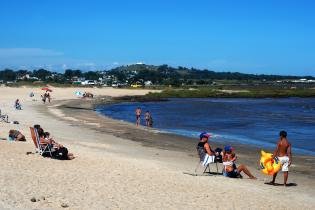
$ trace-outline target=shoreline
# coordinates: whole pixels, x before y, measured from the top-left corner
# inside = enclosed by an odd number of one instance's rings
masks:
[[[71,121],[76,118],[75,122],[84,121],[84,125],[96,131],[108,133],[117,137],[139,143],[143,146],[147,147],[151,147],[159,149],[179,152],[183,152],[188,157],[192,157],[197,158],[195,147],[198,141],[198,139],[170,133],[162,132],[154,128],[148,128],[144,126],[140,126],[138,127],[129,122],[114,119],[97,113],[94,109],[99,103],[98,99],[94,100],[85,100],[75,99],[77,100],[65,101],[60,104],[54,105],[53,106],[64,114],[65,118]],[[213,148],[219,147],[223,148],[226,144],[232,144],[236,149],[238,156],[242,158],[242,162],[254,169],[258,170],[258,162],[260,158],[260,147],[253,145],[249,145],[228,141],[224,141],[216,142],[211,139],[209,141]],[[315,178],[315,156],[304,154],[293,154],[294,159],[294,163],[291,168],[297,174],[310,176],[311,178]],[[106,103],[120,103],[116,99],[106,98],[105,101],[101,100],[103,104]],[[79,114],[75,111],[80,110]],[[306,158],[307,162],[304,161]]]
[[[172,100],[173,98],[169,99],[169,98],[161,100],[151,100],[147,98],[141,98],[141,96],[132,96],[128,97],[121,97],[109,99],[102,103],[102,100],[96,103],[92,102],[91,110],[94,110],[98,115],[102,116],[118,121],[122,121],[131,124],[134,122],[125,121],[127,120],[116,119],[98,112],[97,108],[100,106],[104,106],[108,105],[124,103],[145,102],[153,102],[157,101],[160,102]],[[254,141],[248,138],[240,137],[240,138],[236,136],[232,137],[230,136],[229,138],[239,139],[238,140],[230,141],[226,137],[217,140],[226,144],[238,144],[247,145],[258,149],[265,148],[265,150],[274,150],[276,142],[272,143],[270,142]],[[182,133],[174,131],[171,128],[170,130],[159,128],[154,127],[153,129],[158,131],[157,132],[174,135],[183,137],[184,138],[188,138],[195,141],[198,136],[198,132],[189,131],[189,134],[196,133],[196,137],[193,137],[184,132],[188,130],[178,130],[183,131]],[[307,156],[311,156],[315,157],[315,152],[311,150],[307,150],[303,148],[296,148],[295,146],[293,153],[295,154]],[[225,134],[216,133],[216,135],[222,136]],[[193,98],[184,98],[187,99],[195,99]],[[221,99],[220,97],[215,99]],[[252,99],[251,97],[246,99]],[[143,124],[141,127],[145,127]]]

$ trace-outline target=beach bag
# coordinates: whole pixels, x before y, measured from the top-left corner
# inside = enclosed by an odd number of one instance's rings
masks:
[[[60,148],[52,153],[53,158],[61,160],[68,160],[68,152],[67,148],[63,147],[61,148]]]
[[[215,149],[215,153],[216,153],[220,154],[215,157],[215,161],[219,163],[222,163],[223,162],[222,158],[223,159],[221,154],[222,150],[222,148],[217,148]]]

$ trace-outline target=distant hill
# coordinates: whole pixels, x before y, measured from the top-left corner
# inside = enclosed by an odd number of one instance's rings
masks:
[[[97,84],[118,85],[129,85],[135,83],[141,83],[142,85],[146,82],[150,81],[150,84],[159,85],[172,85],[176,86],[187,85],[203,85],[226,84],[242,84],[275,83],[275,81],[285,81],[290,83],[294,80],[305,79],[304,81],[312,80],[315,81],[315,77],[307,76],[304,77],[298,76],[264,75],[248,74],[233,72],[216,72],[211,70],[181,67],[173,67],[166,65],[162,65],[158,66],[154,65],[138,64],[134,64],[117,67],[110,70],[84,72],[80,70],[76,70],[68,69],[63,73],[52,72],[45,69],[39,69],[31,71],[27,70],[21,70],[15,71],[11,69],[5,69],[0,72],[0,82],[11,81],[38,81],[61,83],[66,84],[70,84],[77,79],[98,81]]]
[[[134,81],[145,81],[149,80],[156,84],[160,84],[173,83],[179,82],[192,83],[197,81],[201,82],[202,80],[206,85],[209,81],[216,80],[236,80],[240,81],[259,80],[271,81],[282,80],[291,80],[305,78],[313,81],[314,77],[308,76],[303,77],[297,76],[266,75],[262,74],[258,75],[254,74],[249,74],[234,72],[217,72],[209,70],[203,70],[192,68],[179,67],[175,68],[167,65],[162,65],[158,66],[141,64],[135,64],[133,65],[121,66],[108,71],[106,73],[115,76],[122,81],[130,79]]]

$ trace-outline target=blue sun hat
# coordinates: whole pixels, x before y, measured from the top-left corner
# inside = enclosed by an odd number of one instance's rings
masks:
[[[224,151],[229,152],[233,151],[234,149],[234,148],[228,145],[229,146],[226,146],[224,147]]]

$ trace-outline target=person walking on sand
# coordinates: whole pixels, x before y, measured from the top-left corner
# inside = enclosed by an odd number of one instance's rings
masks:
[[[141,117],[141,108],[139,107],[137,107],[135,111],[136,117],[136,125],[139,126],[140,125]]]
[[[45,105],[46,101],[46,93],[42,94],[44,95],[41,95],[42,100]]]
[[[47,90],[46,92],[46,99],[47,97],[49,104],[51,101],[51,97],[49,92]]]
[[[284,175],[284,186],[287,186],[288,173],[288,169],[292,162],[292,158],[291,145],[287,139],[287,132],[285,131],[281,131],[280,134],[280,138],[277,144],[276,148],[274,152],[273,157],[278,157],[278,158],[280,161],[282,169],[282,171]],[[275,179],[276,179],[277,174],[276,172],[273,176],[273,180],[269,183],[273,184],[275,183]]]

